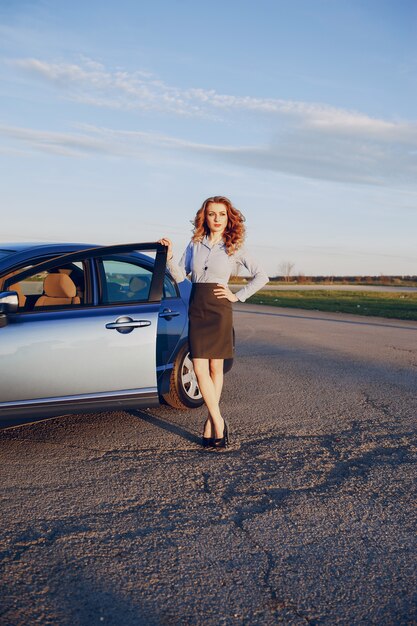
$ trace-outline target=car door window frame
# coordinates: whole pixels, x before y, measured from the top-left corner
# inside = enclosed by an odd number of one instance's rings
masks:
[[[108,287],[108,283],[106,270],[104,264],[107,261],[111,261],[123,263],[136,266],[141,269],[145,270],[151,274],[151,284],[154,270],[152,264],[149,264],[139,258],[126,255],[125,256],[113,255],[109,256],[106,254],[94,259],[95,263],[94,263],[98,280],[98,302],[99,306],[122,306],[145,303],[149,303],[150,291],[150,286],[149,288],[147,297],[142,299],[128,299],[105,301],[104,296],[105,292]],[[162,292],[161,299],[164,297]]]
[[[145,303],[150,301],[148,299],[138,300],[132,299],[130,302],[129,300],[109,302],[104,302],[103,298],[104,290],[103,282],[106,282],[105,271],[102,264],[102,261],[117,261],[129,263],[137,266],[152,273],[153,271],[153,265],[146,259],[141,259],[137,257],[127,255],[107,257],[107,254],[100,258],[94,259],[94,263],[96,275],[98,282],[98,303],[101,306],[116,306],[124,304]],[[163,279],[163,288],[161,300],[167,299],[172,300],[176,298],[181,298],[179,288],[175,280],[166,272]],[[165,287],[165,283],[168,281],[171,287],[170,292]]]
[[[181,296],[178,285],[174,279],[167,273],[165,275],[164,282],[164,286],[166,281],[170,283],[173,287],[175,295],[171,295],[171,294],[166,295],[167,290],[163,286],[163,297],[164,299],[168,299],[170,300],[175,298],[182,297]]]
[[[96,258],[102,256],[114,255],[137,251],[155,251],[156,253],[153,265],[152,277],[147,304],[160,302],[163,298],[163,284],[165,276],[166,261],[167,255],[167,248],[157,242],[145,243],[122,244],[106,246],[98,246],[60,255],[32,266],[28,269],[22,271],[7,278],[4,282],[3,288],[7,290],[10,285],[21,281],[35,273],[45,270],[52,269],[58,264],[66,264],[75,261],[91,262]],[[97,293],[92,302],[87,306],[98,305],[98,294]],[[77,304],[76,308],[80,308]]]

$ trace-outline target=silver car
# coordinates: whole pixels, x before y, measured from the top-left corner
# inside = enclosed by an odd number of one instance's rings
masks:
[[[163,401],[177,408],[198,408],[203,402],[189,355],[187,338],[188,326],[187,312],[190,283],[186,280],[178,286],[166,269],[166,248],[157,243],[94,247],[78,244],[0,244],[0,423],[6,425],[56,415],[86,411],[148,407]],[[230,361],[225,363],[225,372],[233,365]]]

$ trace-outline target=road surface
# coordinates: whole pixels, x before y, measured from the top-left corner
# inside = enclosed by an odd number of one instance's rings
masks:
[[[179,412],[165,407],[139,411],[68,416],[0,432],[2,475],[2,586],[0,590],[1,624],[112,625],[267,625],[280,624],[401,625],[416,624],[415,499],[413,489],[417,403],[417,323],[239,304],[235,309],[237,356],[235,366],[226,378],[222,408],[231,423],[233,446],[225,452],[203,451],[198,444],[205,410]]]

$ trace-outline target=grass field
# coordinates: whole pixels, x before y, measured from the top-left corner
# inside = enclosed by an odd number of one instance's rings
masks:
[[[342,291],[314,290],[308,291],[300,290],[298,291],[261,291],[249,298],[247,302],[283,307],[289,307],[323,311],[340,312],[363,315],[410,320],[417,320],[417,293],[404,293],[368,292]]]

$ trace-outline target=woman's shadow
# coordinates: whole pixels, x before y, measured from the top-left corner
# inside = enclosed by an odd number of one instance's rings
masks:
[[[180,426],[176,424],[160,418],[140,410],[136,409],[129,412],[134,416],[136,416],[145,421],[166,431],[176,435],[192,443],[199,444],[202,438],[186,430]]]

